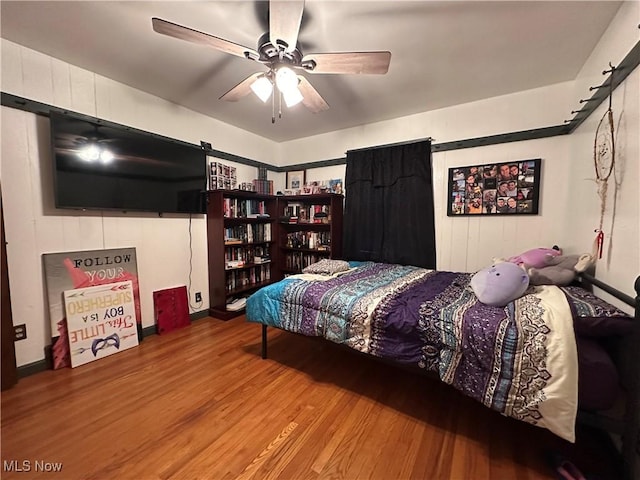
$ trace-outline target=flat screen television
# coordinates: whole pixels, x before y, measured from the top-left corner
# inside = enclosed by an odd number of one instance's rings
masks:
[[[206,189],[206,153],[198,146],[156,135],[113,123],[89,119],[77,115],[51,111],[50,116],[51,136],[54,164],[54,184],[55,206],[59,208],[154,212],[163,213],[205,213],[203,193]]]

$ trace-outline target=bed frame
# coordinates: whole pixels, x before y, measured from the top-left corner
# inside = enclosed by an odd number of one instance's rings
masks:
[[[611,295],[622,302],[634,308],[634,327],[631,334],[622,338],[611,339],[606,346],[618,370],[620,377],[620,381],[625,390],[625,399],[617,412],[599,412],[579,411],[577,422],[598,428],[621,437],[621,448],[616,448],[621,458],[624,476],[625,480],[637,480],[637,476],[640,472],[638,468],[638,459],[640,444],[640,275],[635,279],[634,288],[636,294],[634,298],[599,280],[587,273],[582,273],[577,280],[586,290],[591,290],[596,287]]]
[[[578,284],[589,291],[593,291],[593,287],[597,287],[624,303],[634,308],[634,327],[632,333],[624,338],[612,339],[605,346],[611,355],[619,373],[621,383],[625,390],[624,398],[620,406],[610,412],[596,412],[579,410],[576,422],[600,429],[611,434],[619,435],[621,439],[621,448],[616,447],[613,439],[609,436],[620,459],[625,480],[637,480],[636,474],[640,473],[637,464],[640,445],[640,275],[636,278],[634,286],[636,294],[634,298],[599,280],[589,273],[581,273],[577,281]],[[262,324],[261,358],[267,359],[267,325]],[[338,344],[334,345],[395,366],[400,365],[391,361],[368,355]],[[432,372],[424,372],[416,368],[401,366],[420,373],[436,377]]]

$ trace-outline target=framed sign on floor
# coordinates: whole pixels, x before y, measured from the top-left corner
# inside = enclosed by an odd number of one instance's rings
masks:
[[[136,317],[136,325],[139,342],[142,338],[142,331],[138,276],[135,248],[119,248],[115,249],[81,251],[43,254],[43,259],[52,336],[51,345],[54,369],[71,366],[70,352],[67,329],[67,322],[64,304],[63,291],[130,280],[132,284]]]
[[[71,366],[76,367],[138,345],[138,337],[136,323],[136,315],[132,280],[69,290],[64,291],[65,307]]]

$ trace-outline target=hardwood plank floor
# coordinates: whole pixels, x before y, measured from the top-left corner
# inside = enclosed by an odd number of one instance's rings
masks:
[[[475,479],[544,479],[555,478],[543,455],[547,450],[561,451],[583,470],[601,479],[616,478],[613,461],[597,436],[581,429],[577,443],[572,446],[545,430],[501,416],[442,383],[334,347],[328,343],[269,329],[269,359],[260,359],[260,327],[241,318],[226,322],[210,318],[198,320],[188,327],[164,335],[147,337],[139,346],[77,368],[43,372],[20,380],[15,388],[1,393],[1,433],[2,479],[190,479]],[[41,462],[49,462],[48,469],[62,468],[60,472],[35,471],[47,467]]]

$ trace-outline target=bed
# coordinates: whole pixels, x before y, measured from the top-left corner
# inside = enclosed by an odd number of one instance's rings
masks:
[[[246,319],[263,325],[263,359],[267,352],[267,326],[303,335],[319,337],[360,352],[432,375],[501,414],[547,429],[570,442],[575,441],[575,424],[579,420],[621,435],[623,439],[622,451],[625,475],[634,479],[634,461],[638,440],[638,374],[640,367],[638,349],[627,347],[640,344],[637,298],[633,299],[587,275],[582,276],[583,285],[530,287],[521,297],[503,307],[488,306],[480,302],[469,285],[473,274],[430,270],[413,266],[368,262],[325,261],[259,290],[247,300]],[[636,308],[636,319],[590,293],[586,283],[593,284]],[[618,419],[601,413],[619,407],[622,398],[624,402],[622,414]],[[636,293],[640,287],[640,276],[636,282]]]

